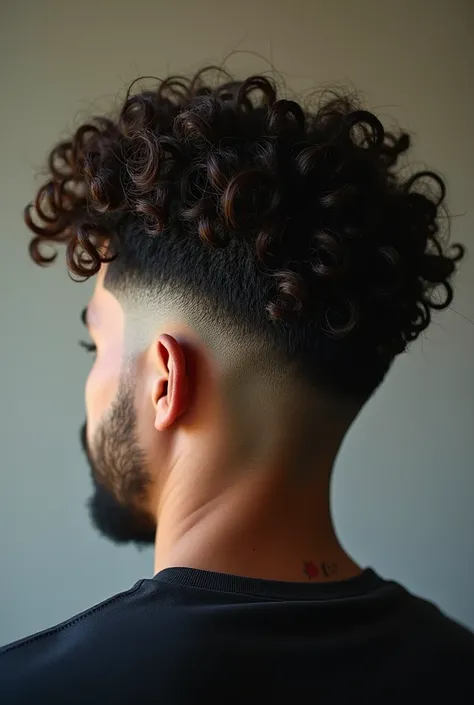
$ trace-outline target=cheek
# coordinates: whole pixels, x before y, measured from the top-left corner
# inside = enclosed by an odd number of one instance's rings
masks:
[[[101,419],[112,404],[117,394],[120,379],[121,365],[121,351],[112,349],[99,352],[88,377],[85,388],[85,401],[87,416],[87,433],[89,440],[92,438]]]

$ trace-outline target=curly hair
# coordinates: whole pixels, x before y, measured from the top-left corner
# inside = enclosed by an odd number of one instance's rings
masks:
[[[432,309],[445,309],[454,296],[450,280],[464,251],[459,244],[448,249],[439,232],[446,184],[435,172],[421,171],[402,178],[398,158],[410,148],[409,135],[386,132],[379,119],[346,94],[331,96],[312,111],[279,96],[274,82],[260,75],[234,82],[227,74],[223,83],[210,85],[203,70],[193,78],[171,77],[149,90],[133,93],[133,83],[116,118],[98,117],[78,128],[72,138],[55,146],[49,157],[49,177],[25,212],[26,223],[35,235],[30,244],[31,257],[40,265],[52,263],[57,253],[47,254],[42,246],[66,243],[68,270],[79,278],[89,278],[108,261],[108,278],[116,283],[138,281],[149,287],[168,285],[187,290],[236,321],[266,333],[275,346],[304,376],[348,397],[366,399],[380,383],[394,358],[430,324]]]

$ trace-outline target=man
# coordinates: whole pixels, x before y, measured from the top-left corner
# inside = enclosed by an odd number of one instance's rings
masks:
[[[54,260],[42,247],[65,242],[69,272],[78,277],[96,276],[95,292],[84,316],[95,358],[86,386],[87,424],[82,434],[95,488],[89,507],[96,527],[114,542],[155,543],[154,576],[61,625],[11,645],[0,651],[0,702],[6,703],[190,703],[428,702],[433,695],[450,695],[450,702],[473,702],[474,636],[431,605],[356,563],[338,542],[329,511],[329,486],[334,460],[346,432],[400,353],[429,325],[432,309],[446,308],[452,300],[451,278],[463,249],[443,246],[437,218],[444,196],[444,182],[430,171],[404,178],[395,168],[410,144],[406,134],[388,135],[378,119],[346,97],[336,97],[312,110],[278,97],[272,82],[258,75],[240,83],[227,79],[212,88],[203,71],[190,81],[172,77],[149,90],[129,92],[118,117],[97,119],[52,149],[49,179],[25,214],[34,236],[29,251],[42,266]]]

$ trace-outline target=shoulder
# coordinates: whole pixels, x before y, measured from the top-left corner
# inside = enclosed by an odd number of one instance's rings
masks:
[[[409,607],[406,613],[406,626],[411,650],[419,665],[425,665],[432,672],[437,669],[438,677],[460,677],[464,679],[469,675],[474,664],[474,633],[467,628],[441,611],[437,605],[425,599],[409,594]]]
[[[70,633],[78,634],[78,630],[87,631],[88,625],[92,622],[96,622],[120,607],[130,599],[139,591],[145,581],[140,579],[131,589],[117,594],[103,601],[59,624],[45,630],[26,637],[0,648],[0,663],[3,663],[5,658],[9,659],[14,657],[16,654],[25,653],[25,649],[33,652],[36,648],[41,641],[41,647],[50,640],[60,635],[67,639]]]
[[[110,674],[109,668],[117,668],[124,656],[124,645],[131,642],[146,620],[147,606],[155,592],[152,581],[140,580],[130,590],[119,593],[60,624],[7,645],[0,649],[0,702],[7,704],[33,702],[38,696],[47,697],[49,703],[60,702],[65,690],[60,687],[77,685],[77,702],[86,702],[87,698],[80,690],[86,673],[88,682],[95,680],[100,690],[100,679],[106,671]],[[74,693],[67,701],[76,702]]]

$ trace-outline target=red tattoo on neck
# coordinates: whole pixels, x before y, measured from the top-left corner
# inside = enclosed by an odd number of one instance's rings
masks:
[[[317,566],[311,561],[304,561],[303,564],[305,573],[309,579],[316,578],[319,576],[319,572],[320,572]]]

